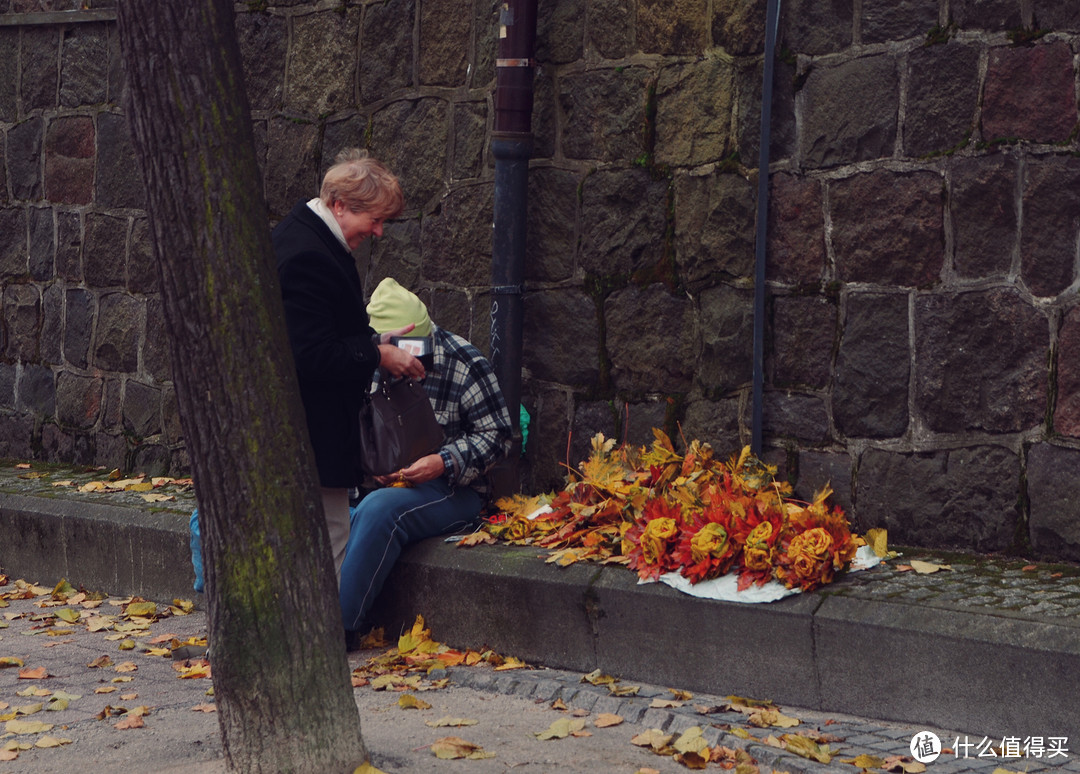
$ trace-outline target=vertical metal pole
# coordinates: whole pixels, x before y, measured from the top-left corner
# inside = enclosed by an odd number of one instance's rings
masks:
[[[760,457],[762,449],[765,314],[766,306],[766,238],[767,232],[772,88],[774,72],[775,50],[781,0],[768,0],[764,57],[759,151],[756,236],[755,247],[753,355],[752,398],[752,430],[751,451]]]
[[[495,162],[493,230],[491,330],[491,361],[508,407],[514,428],[514,441],[509,458],[490,475],[496,497],[518,491],[517,465],[521,451],[519,417],[521,393],[523,272],[526,240],[528,165],[532,150],[531,116],[532,112],[537,0],[506,0],[500,10],[492,149]]]

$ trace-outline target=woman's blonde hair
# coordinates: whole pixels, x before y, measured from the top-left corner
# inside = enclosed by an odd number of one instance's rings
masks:
[[[339,200],[354,211],[363,211],[389,219],[396,217],[404,210],[404,200],[398,179],[384,164],[369,155],[368,151],[358,148],[349,148],[337,153],[334,164],[325,174],[319,196],[328,207]]]

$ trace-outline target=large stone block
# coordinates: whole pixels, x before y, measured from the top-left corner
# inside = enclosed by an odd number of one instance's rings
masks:
[[[58,100],[58,54],[61,28],[54,26],[39,26],[22,29],[21,54],[21,75],[20,90],[23,114],[39,109],[56,108]]]
[[[687,297],[670,294],[663,285],[654,284],[642,289],[634,286],[615,291],[606,299],[603,310],[605,319],[606,343],[614,385],[617,390],[638,393],[669,393],[684,392],[689,389],[695,369],[697,333],[692,302]],[[702,297],[703,308],[707,300]]]
[[[18,380],[18,376],[21,366],[14,364],[9,364],[0,362],[0,407],[10,410],[14,410],[16,403],[16,385]],[[2,442],[0,442],[0,447],[2,447]]]
[[[11,28],[0,28],[0,122],[10,123],[15,121],[17,117],[18,62],[19,40],[19,30],[16,26]]]
[[[345,7],[342,12],[337,9],[293,17],[290,46],[286,69],[285,105],[291,111],[313,118],[349,108],[355,103],[355,69],[351,64],[355,56],[355,45],[359,29],[359,9]]]
[[[1067,436],[1080,437],[1080,307],[1073,307],[1065,316],[1058,333],[1057,352],[1057,373],[1056,398],[1053,419],[1054,431]]]
[[[533,134],[533,145],[532,158],[537,159],[549,159],[555,157],[558,109],[553,68],[539,70],[534,77],[533,107],[531,121],[531,127]],[[489,156],[489,167],[491,162]]]
[[[581,463],[589,459],[591,452],[591,439],[600,432],[607,438],[618,438],[620,429],[619,419],[611,402],[586,401],[577,403],[573,411],[573,419],[569,443],[565,445],[560,455],[570,468],[580,469]]]
[[[1014,452],[999,446],[978,446],[924,453],[903,453],[872,449],[863,454],[858,465],[856,492],[857,521],[860,533],[872,527],[886,527],[891,544],[990,551],[1000,551],[1010,547],[1017,524],[1020,487],[1020,459]]]
[[[87,377],[63,371],[57,375],[57,419],[64,427],[88,429],[94,426],[100,413],[103,391],[103,380],[99,377]]]
[[[36,116],[17,124],[7,131],[7,167],[12,197],[17,200],[34,200],[42,198],[44,194],[43,179],[43,152],[44,122],[40,116]]]
[[[55,268],[57,276],[73,282],[81,282],[83,278],[81,254],[82,238],[82,223],[79,212],[59,211],[56,214],[56,227],[57,231]]]
[[[809,285],[819,283],[823,275],[826,260],[824,211],[822,190],[820,181],[782,173],[772,175],[768,219],[766,278],[773,281],[797,285]]]
[[[895,172],[885,169],[836,181],[830,187],[832,210],[832,237],[839,278],[845,282],[860,282],[911,287],[924,287],[939,281],[944,260],[943,199],[941,175],[933,172]]]
[[[732,115],[735,103],[734,86],[734,67],[729,63],[718,57],[693,63],[666,67],[661,71],[656,88],[656,158],[659,162],[674,165],[698,165],[722,160],[734,150],[734,139],[732,135]]]
[[[962,29],[997,31],[1005,31],[1020,28],[1023,24],[1021,5],[1017,0],[949,0],[948,7],[951,20]],[[1049,1],[1059,6],[1063,5],[1054,0]]]
[[[680,275],[685,283],[692,288],[718,277],[726,281],[753,275],[756,213],[756,190],[754,184],[739,174],[706,174],[687,173],[675,175],[675,256]]]
[[[419,82],[424,85],[455,87],[468,85],[466,81],[469,64],[469,47],[462,43],[469,40],[473,21],[473,4],[457,2],[453,0],[428,0],[421,4],[418,64]]]
[[[45,139],[45,195],[50,202],[80,205],[90,204],[93,196],[95,161],[95,129],[91,116],[70,116],[53,120],[49,124]]]
[[[646,109],[649,89],[655,79],[655,73],[643,67],[633,66],[569,74],[559,80],[558,102],[562,115],[562,152],[569,158],[602,161],[630,161],[639,157],[647,150],[645,145]]]
[[[32,444],[35,420],[31,416],[3,414],[0,418],[0,457],[12,459],[32,459],[34,453]]]
[[[98,369],[122,373],[132,373],[138,370],[138,354],[145,324],[145,303],[124,293],[111,293],[101,296],[93,345],[93,363]]]
[[[903,131],[904,148],[907,155],[918,156],[934,152],[946,151],[957,146],[971,135],[978,96],[980,51],[978,47],[951,42],[946,44],[919,48],[910,53],[908,63],[908,90]]]
[[[551,168],[535,168],[529,171],[526,256],[524,271],[526,280],[550,282],[568,279],[574,271],[577,242],[577,229],[580,177],[576,172]]]
[[[699,296],[699,322],[702,344],[700,355],[696,366],[689,360],[686,367],[695,369],[695,383],[707,397],[716,400],[727,396],[750,383],[753,370],[753,291],[720,285],[701,292]]]
[[[53,371],[50,367],[39,365],[28,365],[23,368],[18,384],[18,393],[16,408],[21,411],[26,411],[39,419],[51,419],[56,412],[56,389]]]
[[[879,55],[854,59],[835,66],[812,68],[803,87],[804,116],[800,140],[800,152],[805,166],[810,168],[827,167],[867,160],[892,157],[898,128],[899,92],[899,75],[896,60],[890,55]]]
[[[42,323],[41,297],[37,287],[27,284],[16,284],[5,287],[3,293],[3,314],[5,333],[3,354],[7,358],[25,363],[37,362],[39,357],[39,340]]]
[[[1037,443],[1028,451],[1026,468],[1029,509],[1029,536],[1033,547],[1043,559],[1080,561],[1080,478],[1076,474],[1080,460],[1080,451],[1044,443]]]
[[[113,208],[143,208],[145,204],[145,190],[126,119],[123,115],[102,112],[98,117],[98,153],[95,192],[95,203],[102,207]]]
[[[915,405],[927,427],[936,432],[971,432],[1015,433],[1039,426],[1047,416],[1049,325],[1044,313],[1028,304],[1015,289],[996,289],[961,293],[944,293],[920,296],[915,300]]]
[[[1077,106],[1074,86],[1075,78],[1072,49],[1066,41],[1015,48],[996,47],[990,50],[983,98],[982,127],[985,140],[1008,139],[1023,139],[1038,142],[1062,142],[1068,139],[1076,123]]]
[[[594,388],[598,384],[600,369],[600,337],[598,313],[596,302],[577,288],[551,289],[527,294],[524,299],[524,364],[535,378],[586,390]]]
[[[633,12],[634,0],[589,0],[586,7],[586,37],[589,46],[595,48],[600,55],[607,59],[620,59],[632,53],[634,36],[633,25],[627,22]]]
[[[709,443],[718,457],[724,459],[742,447],[749,438],[742,438],[740,418],[740,401],[737,397],[714,401],[706,400],[696,400],[689,403],[686,407],[682,423],[683,434],[689,439],[695,439]]]
[[[673,398],[653,395],[636,402],[619,401],[615,404],[619,414],[619,424],[616,438],[619,443],[625,443],[632,446],[650,448],[655,438],[654,429],[665,431],[677,447],[682,445],[675,424],[671,422]]]
[[[524,447],[520,471],[522,492],[537,492],[561,489],[565,485],[567,445],[570,434],[570,401],[566,390],[557,388],[550,389],[539,387],[535,381],[525,385],[522,401],[531,415],[529,434]]]
[[[951,180],[949,203],[953,232],[953,268],[959,276],[969,279],[1002,278],[1009,273],[1018,242],[1017,162],[1014,157],[1005,154],[969,158],[958,158],[950,162],[949,173]]]
[[[493,187],[490,183],[456,188],[443,199],[438,214],[422,219],[423,268],[423,277],[428,281],[451,283],[460,287],[490,286],[490,265],[492,250],[492,237]]]
[[[823,446],[831,439],[828,412],[824,401],[821,397],[784,391],[767,391],[763,397],[763,434],[774,442],[784,439],[811,446]]]
[[[148,294],[157,292],[160,288],[156,260],[153,254],[153,250],[148,219],[144,218],[137,218],[132,223],[126,268],[128,290],[134,293],[141,293]]]
[[[811,503],[816,495],[828,485],[834,492],[827,501],[831,505],[839,506],[849,515],[853,513],[852,460],[848,453],[841,452],[803,450],[798,453],[798,466],[797,479],[794,485],[794,496]]]
[[[1021,275],[1025,284],[1034,295],[1052,297],[1061,294],[1073,283],[1075,272],[1075,248],[1078,232],[1077,222],[1080,217],[1080,159],[1054,156],[1029,159],[1024,167],[1025,174],[1021,204],[1023,219],[1020,243],[1021,261]]]
[[[854,14],[854,0],[793,0],[781,4],[780,38],[783,44],[794,52],[813,55],[837,52],[851,45],[853,36]]]
[[[289,35],[287,21],[284,17],[258,12],[237,13],[235,19],[237,36],[242,59],[246,91],[251,109],[257,111],[278,109],[282,106],[285,80],[285,64],[287,60]]]
[[[453,147],[451,177],[455,180],[477,178],[482,174],[484,153],[488,144],[486,135],[487,115],[486,103],[479,102],[456,103],[452,106],[453,116]]]
[[[637,22],[636,27],[638,48],[645,53],[672,55],[699,55],[708,47],[707,32],[707,17],[699,0],[637,0]]]
[[[91,212],[86,215],[86,229],[84,251],[84,269],[86,281],[93,288],[119,287],[125,285],[125,274],[128,221],[127,217],[119,217]]]
[[[6,139],[2,133],[0,133],[0,204],[7,204],[9,200],[8,191],[8,181],[6,157]]]
[[[1061,32],[1070,32],[1074,33],[1080,31],[1080,6],[1070,3],[1063,3],[1058,0],[1033,0],[1033,14],[1035,21],[1035,26]],[[1015,27],[1019,24],[1010,26]]]
[[[319,136],[318,127],[312,123],[293,121],[286,118],[272,118],[269,123],[265,175],[265,193],[270,214],[279,219],[284,217],[298,201],[306,201],[317,195],[321,182],[321,171],[319,167]],[[346,147],[359,145],[356,141],[332,145],[329,128],[327,128],[326,147],[331,160],[338,151]]]
[[[833,353],[838,336],[837,324],[838,316],[836,302],[821,296],[781,296],[774,299],[772,304],[771,347],[766,348],[771,354],[768,371],[774,387],[791,387],[800,386],[824,390],[830,379]]]
[[[712,28],[712,45],[721,47],[730,54],[743,56],[761,54],[764,48],[766,9],[766,0],[718,0],[713,3]]]
[[[27,276],[29,269],[28,230],[28,215],[26,209],[19,207],[0,209],[0,279]]]
[[[369,250],[367,275],[361,274],[365,279],[365,287],[372,291],[382,279],[391,275],[403,286],[411,288],[420,288],[424,285],[421,279],[422,253],[423,244],[420,219],[412,218],[407,220],[393,222],[384,226],[383,236],[376,240],[366,240],[357,252],[362,254],[366,246]]]
[[[42,323],[39,349],[43,364],[60,365],[62,360],[63,325],[64,307],[64,288],[61,282],[52,282],[46,286],[42,293]]]
[[[843,436],[877,438],[898,437],[904,433],[908,424],[908,401],[911,361],[909,344],[908,295],[901,294],[856,293],[847,297],[845,318],[834,373],[832,412],[837,429]]]
[[[63,344],[64,362],[79,369],[85,369],[89,363],[90,343],[96,309],[94,293],[80,288],[69,288],[65,295],[65,322]]]
[[[938,23],[939,0],[863,0],[862,7],[861,33],[863,43],[882,43],[911,38],[921,38]]]
[[[501,0],[474,0],[473,45],[473,67],[467,83],[470,88],[489,88],[494,86],[496,75],[495,62],[500,34],[500,19],[504,4]]]
[[[371,138],[371,149],[374,155],[384,161],[401,180],[407,209],[427,209],[446,190],[444,181],[451,138],[450,127],[450,103],[437,97],[392,102],[376,112],[372,117]]]
[[[162,394],[159,388],[137,382],[129,379],[124,388],[122,410],[124,431],[138,439],[144,439],[162,432]]]
[[[581,250],[579,264],[586,271],[599,276],[627,275],[656,266],[665,255],[665,235],[667,231],[669,184],[665,179],[655,180],[647,171],[635,168],[599,171],[585,178],[581,190]]]
[[[762,88],[763,82],[763,61],[756,59],[738,61],[735,71],[736,109],[736,152],[744,164],[751,165],[758,161],[760,150]],[[798,140],[795,105],[796,101],[796,67],[792,60],[776,60],[774,64],[769,128],[770,150],[770,162],[776,162],[790,158],[797,152]]]
[[[142,350],[142,371],[157,383],[167,382],[173,378],[171,367],[171,351],[161,295],[155,293],[146,296],[146,330]]]
[[[539,0],[537,10],[536,59],[540,62],[555,64],[564,64],[576,61],[582,57],[583,49],[583,38],[582,33],[585,23],[587,5],[594,5],[583,0]]]
[[[108,27],[103,24],[84,24],[67,27],[62,34],[62,54],[60,76],[60,106],[69,108],[104,103],[108,100],[108,68],[109,62]]]
[[[49,280],[54,276],[55,232],[52,207],[31,207],[28,211],[29,241],[29,269],[31,277],[35,280],[42,282]]]

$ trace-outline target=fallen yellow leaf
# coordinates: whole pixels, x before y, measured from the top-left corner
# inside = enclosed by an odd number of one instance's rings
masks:
[[[68,739],[52,737],[52,736],[46,734],[38,738],[35,743],[35,747],[42,748],[53,748],[68,744],[71,744],[72,740]]]
[[[575,732],[581,731],[585,725],[585,720],[578,718],[563,717],[556,720],[544,731],[534,734],[539,740],[546,740],[564,738]]]
[[[942,570],[951,570],[951,566],[942,564],[937,564],[919,560],[910,560],[910,566],[915,572],[921,574],[930,574]]]
[[[421,710],[430,709],[432,705],[409,694],[404,694],[399,697],[398,704],[401,709],[417,709]]]
[[[216,704],[211,703],[201,703],[192,707],[192,711],[198,711],[206,713],[210,713],[217,712]]]
[[[624,718],[619,715],[611,713],[601,713],[594,721],[594,725],[599,728],[613,727],[621,724],[624,722]]]
[[[495,757],[494,753],[490,753],[483,750],[482,746],[471,743],[458,737],[446,737],[436,740],[431,746],[432,751],[439,759],[483,759]]]
[[[447,716],[435,721],[426,721],[426,725],[433,728],[444,727],[461,727],[475,725],[479,722],[472,719],[458,718],[454,718]]]

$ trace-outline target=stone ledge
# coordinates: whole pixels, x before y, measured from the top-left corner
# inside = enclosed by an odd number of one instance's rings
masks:
[[[850,593],[873,579],[839,580],[828,592],[797,595],[769,604],[744,604],[699,600],[660,584],[638,585],[636,575],[621,567],[582,563],[563,568],[540,561],[541,550],[497,545],[463,550],[438,538],[412,545],[401,557],[373,611],[373,619],[392,637],[421,614],[439,641],[458,647],[486,646],[532,663],[585,673],[597,669],[622,678],[718,695],[735,694],[773,700],[789,706],[903,722],[990,736],[1080,736],[1080,696],[1071,688],[1080,666],[1080,622],[980,609],[950,610],[909,599],[869,599]],[[185,514],[151,513],[141,509],[0,493],[0,568],[9,575],[47,584],[65,577],[75,584],[123,595],[136,594],[152,599],[194,598]]]

